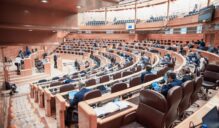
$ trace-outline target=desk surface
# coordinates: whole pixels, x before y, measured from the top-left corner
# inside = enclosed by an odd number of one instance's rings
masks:
[[[207,103],[194,113],[186,119],[180,123],[180,124],[175,127],[176,128],[189,128],[190,121],[191,122],[192,122],[196,125],[202,123],[202,117],[204,117],[212,108],[216,106],[218,107],[219,105],[219,91],[218,91],[215,96],[210,99]]]

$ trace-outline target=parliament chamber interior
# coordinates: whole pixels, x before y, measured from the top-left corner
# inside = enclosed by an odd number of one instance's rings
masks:
[[[0,128],[219,128],[219,9],[219,0],[0,0]]]

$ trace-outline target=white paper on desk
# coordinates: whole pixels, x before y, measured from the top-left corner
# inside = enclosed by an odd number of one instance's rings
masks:
[[[118,105],[120,110],[123,109],[127,108],[129,105],[129,103],[125,101],[115,101],[117,102],[113,102],[117,105],[117,107]]]
[[[112,102],[110,102],[106,104],[101,107],[94,108],[94,112],[95,111],[97,116],[102,116],[116,111],[120,110],[119,106]]]

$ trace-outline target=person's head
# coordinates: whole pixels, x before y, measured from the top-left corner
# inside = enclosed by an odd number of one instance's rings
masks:
[[[185,67],[181,69],[183,70],[181,71],[183,75],[190,74],[190,70],[189,67]]]
[[[168,72],[167,75],[167,82],[170,82],[174,80],[175,78],[176,80],[176,74],[173,72]]]
[[[78,84],[78,86],[79,90],[80,90],[86,86],[85,83],[80,81]]]
[[[146,70],[147,72],[151,72],[152,68],[151,66],[146,66]]]

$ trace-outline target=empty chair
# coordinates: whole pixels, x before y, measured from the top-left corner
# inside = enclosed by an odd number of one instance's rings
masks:
[[[210,71],[219,73],[219,66],[214,64],[208,64],[206,68],[207,71]]]
[[[60,81],[56,82],[54,82],[50,84],[50,88],[51,87],[57,86],[62,84],[62,82]]]
[[[58,80],[60,78],[58,77],[53,77],[52,80]]]
[[[43,80],[39,80],[38,83],[48,82],[47,81],[46,79],[41,79]]]
[[[130,71],[126,71],[122,73],[123,77],[127,76],[132,74],[132,72]]]
[[[88,92],[84,95],[83,100],[87,100],[99,97],[101,96],[101,94],[100,90],[96,89],[97,90],[93,90]]]
[[[97,84],[96,83],[96,79],[91,79],[85,82],[85,83],[87,87],[90,86]]]
[[[61,86],[60,89],[60,93],[72,90],[74,90],[76,85],[69,84],[67,85]]]
[[[215,90],[219,85],[219,73],[209,71],[205,71],[203,75],[204,79],[203,83],[202,84],[205,89],[206,89],[206,93],[208,94],[208,90],[210,89],[214,89]]]
[[[145,75],[144,78],[144,83],[151,81],[157,78],[157,75],[153,74],[147,74],[149,75]]]
[[[164,68],[158,71],[157,72],[158,77],[160,77],[164,75],[169,69],[168,67],[164,67]]]
[[[141,77],[138,77],[134,78],[130,81],[129,86],[129,87],[133,87],[141,84]]]
[[[127,84],[125,83],[116,83],[118,84],[114,84],[111,88],[111,93],[113,93],[127,89]]]
[[[190,103],[191,96],[194,90],[194,87],[193,82],[194,81],[190,80],[188,81],[187,81],[181,86],[183,91],[183,96],[181,101],[179,105],[178,111],[180,118],[183,117],[185,110],[189,108],[191,101]]]
[[[114,74],[113,77],[114,80],[117,79],[121,78],[121,72]]]
[[[122,124],[124,126],[121,128],[133,128],[138,127],[157,128],[170,128],[173,123],[177,118],[177,109],[182,97],[182,88],[178,86],[171,88],[168,92],[168,93],[167,97],[164,97],[161,93],[151,90],[142,90],[140,93],[140,102],[136,111],[130,113],[124,116]]]
[[[198,101],[198,92],[200,92],[203,80],[203,77],[198,77],[195,79],[194,86],[194,90],[191,96],[191,100],[190,101],[192,105],[197,99]]]
[[[102,76],[100,79],[100,83],[108,82],[109,80],[109,76],[107,74],[106,76]]]

